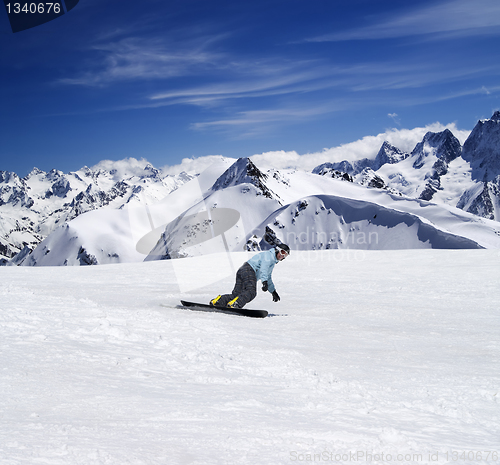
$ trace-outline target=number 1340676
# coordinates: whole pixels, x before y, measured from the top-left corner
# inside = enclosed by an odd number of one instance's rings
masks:
[[[46,2],[40,3],[30,3],[26,2],[24,3],[10,3],[6,4],[8,14],[14,13],[17,14],[42,14],[46,13],[48,14],[53,13],[57,14],[61,12],[61,3],[50,3]]]

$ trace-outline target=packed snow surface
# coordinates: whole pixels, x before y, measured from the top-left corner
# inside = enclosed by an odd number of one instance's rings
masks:
[[[181,298],[202,302],[233,287],[233,274],[228,267],[222,280],[212,283],[214,271],[222,261],[218,256],[91,267],[0,267],[0,463],[8,465],[128,464],[269,465],[296,463],[494,464],[500,461],[500,341],[500,254],[498,250],[408,250],[392,251],[328,250],[295,252],[276,266],[273,277],[282,301],[273,304],[269,294],[261,292],[248,307],[269,309],[270,317],[258,319],[175,308]],[[200,287],[187,293],[180,293],[180,263],[197,273]],[[244,253],[233,253],[230,260],[236,267],[250,256]]]

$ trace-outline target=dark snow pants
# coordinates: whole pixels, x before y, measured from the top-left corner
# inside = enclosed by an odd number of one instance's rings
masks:
[[[256,274],[252,267],[246,262],[238,270],[236,276],[236,282],[233,290],[231,294],[223,295],[217,303],[217,305],[226,306],[231,301],[237,297],[236,307],[241,308],[256,297],[257,291],[257,283]]]

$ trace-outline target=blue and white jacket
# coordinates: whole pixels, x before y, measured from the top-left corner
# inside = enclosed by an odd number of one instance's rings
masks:
[[[247,263],[252,267],[256,274],[257,281],[261,280],[263,282],[267,281],[268,285],[268,291],[271,293],[275,291],[275,287],[271,277],[274,266],[278,263],[278,259],[276,257],[276,249],[274,248],[269,250],[259,253],[252,257]]]

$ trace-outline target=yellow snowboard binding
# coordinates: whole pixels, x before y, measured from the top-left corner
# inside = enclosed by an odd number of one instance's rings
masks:
[[[229,302],[228,302],[227,306],[231,308],[239,308],[238,304],[237,306],[237,301],[239,297],[237,297],[234,299]]]
[[[222,295],[218,295],[218,296],[210,301],[210,306],[216,306],[218,301],[220,300],[221,296]]]

